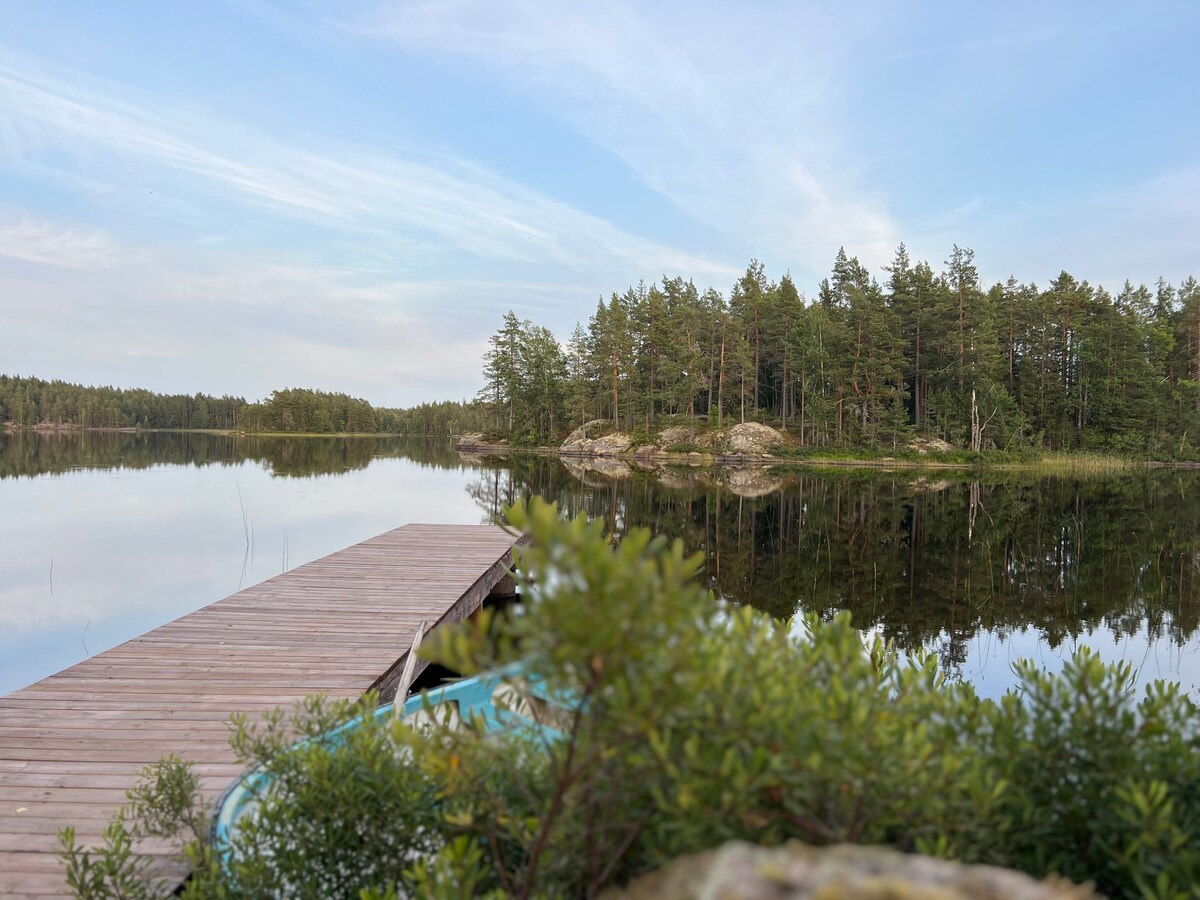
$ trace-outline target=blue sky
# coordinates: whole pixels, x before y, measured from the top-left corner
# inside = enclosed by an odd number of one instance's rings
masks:
[[[418,2],[0,2],[0,371],[174,391],[231,392],[255,399],[285,384],[343,390],[386,405],[474,395],[485,341],[509,307],[565,336],[610,291],[677,273],[725,291],[754,256],[812,296],[840,244],[877,270],[902,240],[938,267],[953,243],[974,247],[983,277],[1047,281],[1062,269],[1107,286],[1199,274],[1200,222],[1200,5],[1189,0],[1155,3],[880,3]]]

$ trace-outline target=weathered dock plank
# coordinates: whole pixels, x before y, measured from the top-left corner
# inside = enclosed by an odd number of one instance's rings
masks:
[[[515,538],[499,527],[408,525],[307,564],[217,602],[0,699],[0,896],[48,897],[68,894],[61,863],[56,857],[58,829],[74,824],[81,841],[94,843],[141,768],[169,753],[194,761],[205,793],[214,798],[240,771],[228,746],[228,717],[233,712],[259,713],[318,692],[341,698],[356,698],[369,688],[393,692],[420,621],[434,626],[468,617],[506,575]]]

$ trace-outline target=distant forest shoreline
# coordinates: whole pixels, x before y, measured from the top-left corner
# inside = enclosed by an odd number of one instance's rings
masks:
[[[549,329],[507,312],[481,360],[485,386],[476,399],[421,404],[409,409],[379,408],[343,393],[286,388],[255,404],[232,396],[174,395],[0,375],[0,421],[19,428],[219,430],[252,434],[318,435],[393,434],[452,436],[475,433],[513,448],[558,448],[567,434],[589,421],[604,420],[639,444],[681,419],[712,430],[754,421],[781,429],[799,455],[886,456],[916,441],[937,439],[971,458],[1078,453],[1167,461],[1200,459],[1200,283],[1190,277],[1177,286],[1160,279],[1153,289],[1127,281],[1116,295],[1062,272],[1044,288],[1012,278],[987,288],[980,283],[973,250],[955,246],[939,272],[928,262],[913,262],[901,243],[882,283],[858,260],[839,250],[814,299],[805,299],[788,274],[769,280],[761,263],[753,260],[727,296],[677,277],[611,294],[562,346]]]
[[[148,434],[159,433],[182,434],[204,434],[233,437],[240,436],[302,438],[381,438],[404,436],[405,432],[360,431],[318,432],[251,430],[231,428],[120,426],[88,426],[69,424],[51,424],[19,425],[9,421],[0,423],[0,430],[9,433],[21,432],[46,435],[87,433],[94,434]]]
[[[1061,475],[1091,475],[1112,474],[1144,467],[1148,469],[1200,469],[1200,461],[1160,460],[1137,456],[1063,451],[983,452],[927,450],[923,453],[872,448],[813,448],[808,452],[781,450],[763,458],[708,456],[699,464],[684,453],[667,453],[647,458],[634,454],[590,456],[556,446],[514,446],[506,444],[492,446],[464,446],[459,448],[466,456],[503,458],[511,454],[556,457],[587,470],[594,459],[596,465],[624,464],[636,470],[661,471],[665,468],[777,467],[801,469],[852,469],[973,471],[986,470],[1030,471]],[[202,435],[237,439],[362,440],[413,437],[432,437],[448,441],[457,436],[437,433],[407,432],[280,432],[211,428],[91,427],[76,425],[18,425],[10,421],[0,423],[0,434],[45,436],[96,435]]]
[[[273,391],[270,397],[256,404],[234,396],[162,394],[143,389],[123,389],[104,386],[88,386],[29,377],[0,375],[0,422],[6,428],[48,432],[70,430],[172,430],[295,435],[380,435],[404,433],[404,410],[373,407],[368,401],[341,393],[291,388]]]

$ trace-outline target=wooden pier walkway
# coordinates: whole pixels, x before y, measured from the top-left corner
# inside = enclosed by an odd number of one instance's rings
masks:
[[[65,896],[68,892],[58,851],[57,830],[73,824],[82,843],[95,843],[142,767],[171,752],[194,762],[206,796],[217,796],[241,772],[228,745],[228,716],[236,710],[256,714],[321,691],[332,697],[356,698],[371,687],[392,691],[421,619],[434,625],[463,619],[476,609],[507,573],[515,537],[498,527],[407,525],[302,566],[208,606],[23,689],[0,698],[0,897]]]

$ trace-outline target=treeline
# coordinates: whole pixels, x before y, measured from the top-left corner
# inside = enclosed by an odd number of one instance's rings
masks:
[[[68,427],[81,428],[222,429],[252,432],[311,433],[401,433],[403,423],[412,421],[413,411],[374,408],[367,401],[344,394],[303,389],[277,390],[260,403],[249,403],[241,397],[196,395],[162,395],[147,390],[83,386],[64,382],[0,375],[0,422],[22,427]]]
[[[390,415],[388,422],[395,425],[384,430],[409,434],[447,437],[472,432],[480,432],[492,428],[494,417],[492,409],[481,401],[442,401],[424,403],[412,408],[385,411]]]
[[[238,427],[240,412],[247,404],[243,398],[226,396],[218,397],[198,393],[194,395],[164,395],[141,389],[122,389],[110,387],[92,387],[34,378],[0,375],[0,422],[10,422],[18,426],[50,425],[89,428],[113,428],[134,427],[176,429],[226,429]]]
[[[246,405],[242,413],[242,430],[254,432],[331,433],[374,433],[382,431],[380,417],[367,401],[344,394],[304,389],[275,390],[264,402]]]
[[[749,419],[770,422],[793,433],[801,445],[891,445],[916,433],[975,450],[1035,447],[1194,455],[1200,443],[1200,286],[1192,277],[1177,288],[1161,279],[1153,289],[1127,282],[1116,295],[1062,272],[1044,288],[1012,278],[985,288],[980,282],[972,250],[955,246],[939,272],[929,262],[912,262],[903,244],[878,279],[858,260],[839,250],[831,273],[810,301],[786,274],[772,281],[756,260],[726,295],[677,277],[602,299],[586,325],[577,325],[564,348],[545,328],[507,314],[483,360],[486,386],[480,397],[490,415],[487,427],[526,442],[552,442],[579,423],[600,417],[630,431],[674,415],[701,416],[716,426]],[[449,404],[448,417],[470,418],[471,404]]]

